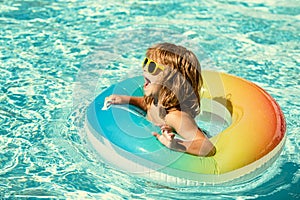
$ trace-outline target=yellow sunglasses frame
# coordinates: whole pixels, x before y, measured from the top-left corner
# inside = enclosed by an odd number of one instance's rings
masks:
[[[156,74],[154,73],[156,72],[158,68],[162,70],[162,72],[165,68],[165,67],[158,64],[154,61],[146,57],[143,62],[142,65],[143,69],[145,69],[147,65],[147,72],[151,74]],[[152,61],[155,65],[155,68],[153,72],[151,73],[150,73],[148,69],[149,69],[149,65]],[[145,60],[148,59],[147,63],[145,63]]]

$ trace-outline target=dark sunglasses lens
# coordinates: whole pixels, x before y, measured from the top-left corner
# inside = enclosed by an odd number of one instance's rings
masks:
[[[148,61],[148,59],[146,57],[143,64],[143,68],[144,68]]]
[[[148,71],[149,73],[153,73],[156,67],[156,64],[154,62],[150,62],[148,67]]]

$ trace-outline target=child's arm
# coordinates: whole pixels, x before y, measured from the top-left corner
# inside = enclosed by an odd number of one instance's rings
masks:
[[[137,106],[146,111],[147,109],[146,105],[144,101],[144,97],[129,96],[123,95],[117,95],[113,94],[106,98],[106,101],[110,101],[111,104],[131,104]]]
[[[174,138],[174,133],[169,132],[162,129],[162,133],[161,135],[157,133],[153,133],[162,144],[173,150],[184,152],[195,155],[202,156],[212,156],[215,154],[216,150],[213,144],[209,140],[199,129],[193,118],[192,118],[187,114],[179,111],[175,111],[166,115],[166,122],[169,126],[173,127],[178,134],[185,139],[180,139]]]

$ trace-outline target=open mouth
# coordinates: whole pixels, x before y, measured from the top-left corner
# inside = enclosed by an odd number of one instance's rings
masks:
[[[145,81],[144,86],[145,89],[149,84],[150,86],[151,82],[148,78],[144,77]]]

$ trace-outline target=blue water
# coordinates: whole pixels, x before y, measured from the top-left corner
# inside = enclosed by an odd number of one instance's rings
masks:
[[[300,167],[299,135],[300,129],[300,67],[299,62],[300,4],[298,0],[261,0],[173,1],[140,1],[136,0],[112,2],[100,0],[0,0],[0,198],[20,198],[25,197],[75,199],[245,199],[300,199]],[[231,186],[208,186],[173,188],[120,172],[101,162],[86,142],[84,126],[85,109],[94,98],[98,94],[105,88],[119,80],[141,73],[141,64],[145,51],[151,44],[166,41],[183,45],[194,51],[199,58],[203,68],[222,71],[242,77],[254,82],[265,89],[277,100],[285,115],[287,124],[287,137],[286,144],[281,155],[269,169],[248,183]]]

